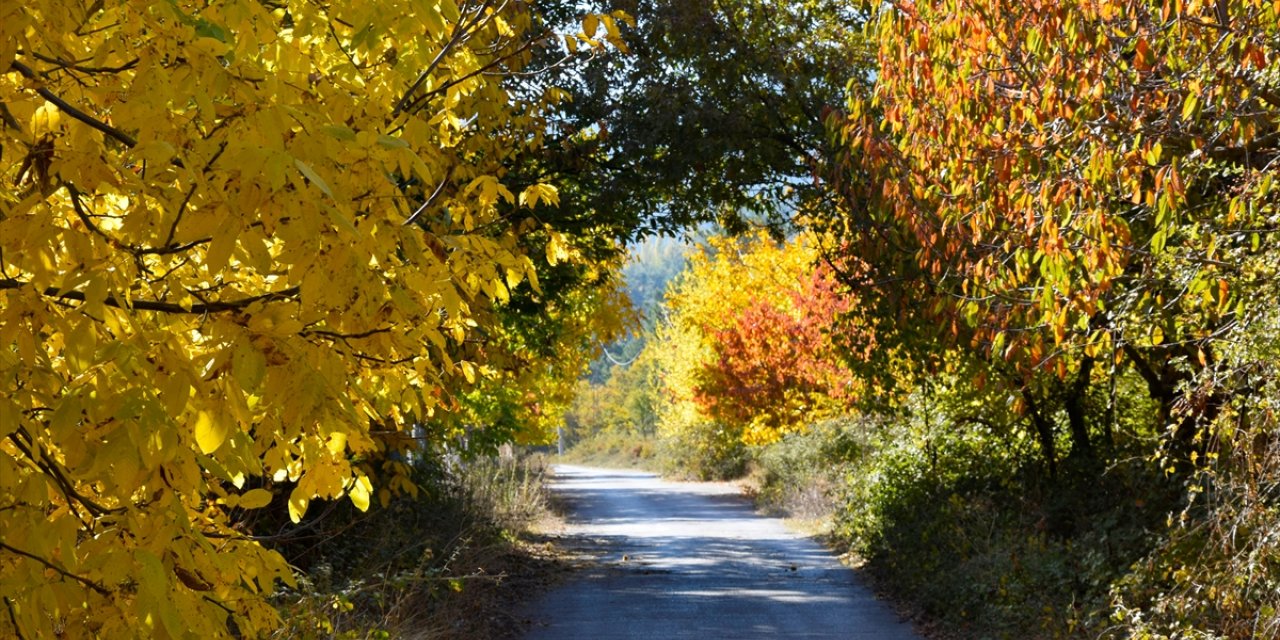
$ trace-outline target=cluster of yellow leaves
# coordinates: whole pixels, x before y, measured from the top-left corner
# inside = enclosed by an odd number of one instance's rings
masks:
[[[601,345],[613,342],[634,327],[637,319],[619,277],[623,257],[620,251],[611,261],[581,267],[580,279],[573,288],[546,302],[546,307],[541,313],[505,323],[490,334],[493,371],[466,394],[464,404],[468,410],[454,416],[462,427],[484,425],[485,433],[471,432],[472,440],[493,444],[514,441],[518,444],[542,444],[552,441],[577,393],[578,381],[601,351]]]
[[[645,348],[655,350],[667,399],[662,408],[658,432],[668,439],[681,439],[680,432],[701,429],[722,429],[748,444],[763,444],[776,440],[787,431],[804,427],[817,413],[791,415],[793,421],[778,421],[776,415],[802,405],[814,410],[812,398],[791,398],[786,407],[773,407],[758,419],[746,424],[718,424],[708,413],[707,404],[701,398],[708,371],[718,362],[716,332],[732,329],[743,311],[765,300],[786,314],[798,314],[796,295],[807,278],[811,277],[819,259],[818,240],[809,233],[780,243],[761,232],[739,238],[713,237],[702,250],[691,255],[689,265],[668,291],[666,303],[670,313],[667,322],[659,327],[655,341]]]
[[[312,500],[346,497],[363,510],[375,494],[371,476],[388,476],[381,491],[413,489],[396,462],[377,469],[363,462],[405,442],[397,431],[440,410],[483,369],[466,345],[491,317],[485,313],[524,281],[537,288],[532,262],[520,251],[512,212],[558,202],[555,187],[535,184],[517,195],[503,185],[503,162],[540,145],[543,109],[562,94],[516,97],[504,84],[504,74],[521,69],[542,29],[524,2],[386,0],[218,0],[40,0],[0,4],[0,335],[0,636],[220,637],[234,624],[244,635],[257,635],[276,621],[264,598],[290,570],[233,525],[243,512],[272,504],[271,486],[292,487],[287,510],[298,521]]]

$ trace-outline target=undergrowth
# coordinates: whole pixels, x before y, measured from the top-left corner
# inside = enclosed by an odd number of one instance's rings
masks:
[[[848,417],[823,421],[802,432],[791,434],[770,446],[759,449],[751,464],[747,483],[758,506],[768,514],[808,520],[826,520],[838,509],[838,490],[843,477],[867,446],[867,435],[874,427],[865,420]]]
[[[297,570],[299,588],[283,591],[275,600],[286,625],[276,637],[292,639],[335,638],[504,638],[521,627],[513,616],[511,603],[554,570],[555,562],[546,548],[533,542],[527,531],[547,513],[541,458],[518,461],[480,460],[447,464],[420,461],[415,464],[415,480],[421,490],[417,497],[401,496],[362,515],[345,502],[335,502],[276,546]]]
[[[652,437],[634,434],[611,432],[598,432],[575,443],[566,452],[562,458],[563,462],[610,468],[625,468],[652,469],[657,466],[658,444]]]
[[[1067,457],[1051,472],[1034,455],[1035,444],[1017,425],[1017,416],[991,409],[986,399],[976,403],[970,392],[939,387],[894,415],[861,416],[823,422],[753,452],[758,502],[771,513],[824,521],[829,544],[857,560],[879,589],[910,609],[933,638],[1096,638],[1113,628],[1114,589],[1160,545],[1169,515],[1181,507],[1182,485],[1166,477],[1153,461],[1136,453],[1149,445],[1137,425],[1123,425],[1116,443],[1108,448],[1110,463]],[[979,422],[969,418],[975,407],[986,410]]]

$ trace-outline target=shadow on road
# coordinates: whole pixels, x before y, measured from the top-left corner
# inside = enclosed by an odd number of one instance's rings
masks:
[[[918,637],[826,550],[813,541],[787,530],[779,520],[762,517],[728,485],[665,482],[650,474],[569,467],[558,469],[553,489],[569,512],[565,545],[598,559],[593,566],[533,604],[527,616],[535,621],[528,639],[645,638],[872,638],[888,640],[914,640]]]

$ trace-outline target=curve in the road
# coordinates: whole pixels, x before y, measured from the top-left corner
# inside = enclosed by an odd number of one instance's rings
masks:
[[[730,484],[674,483],[640,472],[557,466],[553,488],[570,507],[569,543],[600,556],[597,566],[537,599],[528,612],[534,623],[525,640],[689,638],[825,638],[919,640],[910,627],[860,583],[855,574],[815,542],[788,530],[780,520],[758,516]]]

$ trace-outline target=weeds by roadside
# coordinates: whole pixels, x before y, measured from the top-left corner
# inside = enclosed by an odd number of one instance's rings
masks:
[[[559,570],[554,550],[529,532],[550,515],[543,486],[545,467],[540,457],[517,460],[479,460],[448,465],[417,464],[416,479],[423,490],[417,498],[399,497],[389,505],[361,515],[342,505],[309,535],[279,546],[300,574],[298,589],[282,592],[276,601],[286,625],[276,637],[283,640],[408,638],[413,639],[498,639],[516,636],[524,622],[514,617],[514,604]]]
[[[591,466],[614,468],[633,468],[649,470],[656,467],[658,458],[658,449],[656,440],[652,437],[624,433],[602,432],[586,438],[574,444],[563,456],[563,461]]]
[[[846,554],[882,593],[912,614],[931,638],[1096,638],[1109,624],[1111,586],[1151,550],[1166,514],[1176,506],[1177,486],[1162,479],[1157,469],[1132,456],[1102,469],[1063,467],[1053,479],[1026,465],[1015,438],[948,421],[936,410],[891,421],[861,417],[821,423],[754,452],[752,479],[758,504],[771,513],[806,520],[834,550]]]

